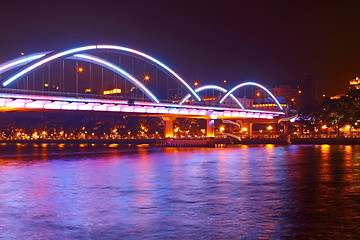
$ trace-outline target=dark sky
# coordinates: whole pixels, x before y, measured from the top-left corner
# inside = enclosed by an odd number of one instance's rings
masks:
[[[219,83],[226,78],[232,85],[249,80],[267,84],[278,82],[291,82],[303,79],[318,79],[321,91],[329,95],[345,91],[348,85],[348,81],[360,73],[360,4],[355,1],[244,1],[204,1],[178,1],[174,0],[162,1],[137,1],[133,0],[121,1],[50,1],[2,1],[0,12],[0,62],[5,61],[13,57],[17,57],[21,51],[28,53],[47,50],[53,50],[92,43],[110,43],[135,48],[151,55],[166,63],[188,81],[198,80],[201,84]]]

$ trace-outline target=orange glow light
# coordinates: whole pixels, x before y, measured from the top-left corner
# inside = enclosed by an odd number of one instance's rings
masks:
[[[145,77],[146,82],[147,81],[151,78],[147,75]]]
[[[79,67],[78,70],[78,72],[82,73],[84,70],[82,67]]]
[[[200,83],[196,82],[195,81],[194,86],[198,86],[199,84]]]
[[[256,92],[256,96],[259,97],[260,95],[259,91],[257,94]]]

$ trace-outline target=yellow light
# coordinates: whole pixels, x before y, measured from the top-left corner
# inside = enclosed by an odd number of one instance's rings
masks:
[[[24,54],[24,52],[21,52],[22,57]]]
[[[256,96],[259,97],[260,95],[259,91],[257,94],[256,92]]]
[[[43,130],[42,135],[46,135],[47,133],[48,132],[44,131]]]
[[[242,131],[247,131],[247,129],[248,128],[244,127],[243,126]]]
[[[179,131],[179,128],[175,128],[174,131],[177,132]]]
[[[223,83],[227,83],[227,80],[223,80]]]
[[[221,132],[225,130],[226,129],[222,126],[221,125],[220,130]]]
[[[47,87],[50,85],[46,83],[45,82],[44,86]]]
[[[146,82],[147,81],[151,78],[147,75],[145,77]]]
[[[297,92],[300,94],[303,92],[300,90]]]
[[[103,94],[104,95],[119,94],[123,91],[120,89],[115,88],[115,89],[104,91]]]
[[[344,128],[349,129],[352,127],[350,125],[345,125],[347,126]]]
[[[293,102],[296,100],[293,98],[290,100]]]
[[[83,67],[79,67],[78,70],[78,72],[82,73],[84,71]]]
[[[273,130],[273,128],[270,124],[267,128],[267,130]]]
[[[322,129],[326,129],[327,127],[328,126],[324,125],[323,124]]]
[[[199,84],[200,83],[196,82],[195,81],[194,86],[198,86]]]
[[[93,91],[90,89],[85,89],[85,93],[91,93]]]

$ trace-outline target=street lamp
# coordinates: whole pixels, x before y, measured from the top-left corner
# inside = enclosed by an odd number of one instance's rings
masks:
[[[194,82],[194,86],[196,87],[200,84],[197,82],[198,81]]]

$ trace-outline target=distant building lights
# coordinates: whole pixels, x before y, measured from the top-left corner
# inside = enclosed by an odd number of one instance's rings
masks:
[[[116,89],[108,90],[104,91],[103,94],[104,95],[106,95],[119,94],[123,91],[121,89],[115,88]]]
[[[270,124],[267,128],[267,130],[271,131],[272,129],[273,131],[273,128]]]

